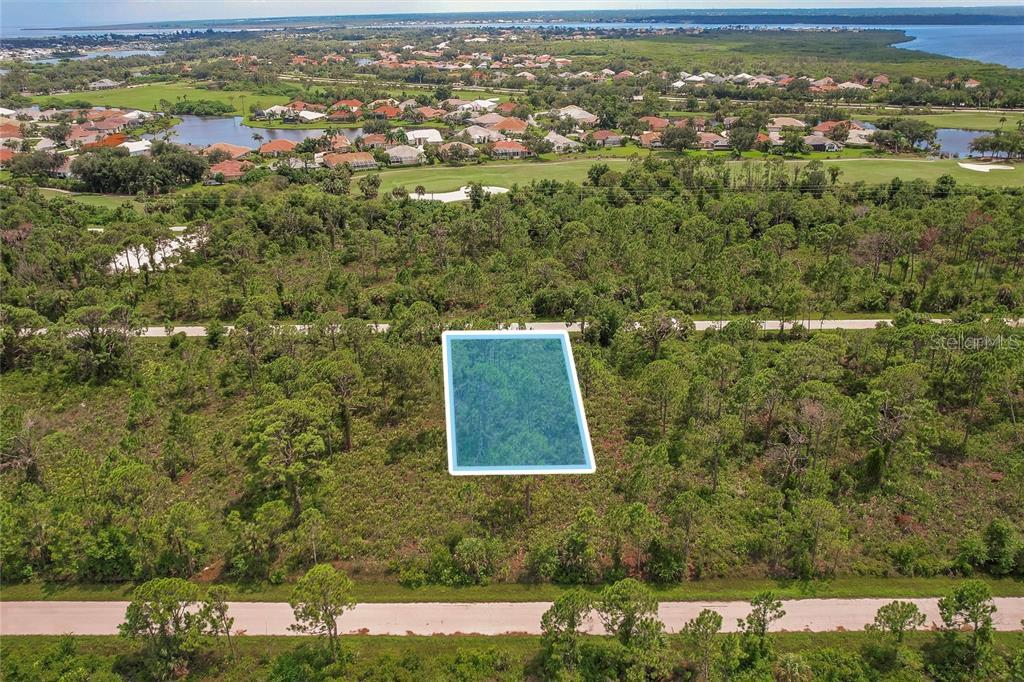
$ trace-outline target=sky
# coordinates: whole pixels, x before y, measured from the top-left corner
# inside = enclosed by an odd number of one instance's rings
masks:
[[[149,21],[271,17],[314,15],[333,15],[432,12],[472,12],[482,9],[478,0],[148,0],[0,0],[0,25],[7,28],[103,25]],[[1014,6],[1021,0],[904,0],[894,3],[886,3],[879,0],[842,0],[834,2],[819,0],[675,0],[494,0],[486,5],[487,11],[625,9],[774,8],[834,9],[843,7]]]

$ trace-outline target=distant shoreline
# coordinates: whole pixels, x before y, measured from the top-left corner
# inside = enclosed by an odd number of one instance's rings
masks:
[[[160,21],[80,26],[24,27],[19,30],[29,32],[52,31],[205,30],[251,30],[299,27],[331,27],[341,25],[366,25],[383,21],[393,24],[421,25],[425,23],[471,23],[478,22],[521,23],[526,22],[540,26],[579,22],[606,24],[610,27],[624,23],[648,23],[654,25],[672,23],[689,23],[711,25],[762,25],[766,24],[795,25],[800,24],[882,26],[967,25],[1007,24],[1024,25],[1024,9],[1015,7],[997,8],[987,7],[975,12],[968,8],[897,8],[890,10],[845,8],[841,11],[797,10],[760,11],[754,10],[714,10],[662,11],[620,10],[543,12],[413,13],[301,16],[204,20]]]

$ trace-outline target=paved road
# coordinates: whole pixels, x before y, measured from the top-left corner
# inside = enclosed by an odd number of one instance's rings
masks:
[[[469,634],[495,635],[512,634],[540,634],[540,619],[550,602],[520,603],[446,603],[360,604],[339,619],[340,631],[351,634],[394,635]],[[117,626],[123,619],[126,602],[1,602],[0,607],[0,636],[42,634],[108,635],[117,633]],[[786,616],[774,625],[774,631],[814,631],[861,630],[873,617],[878,608],[891,599],[806,599],[785,601]],[[293,624],[292,612],[287,603],[237,602],[230,604],[229,611],[239,632],[254,635],[290,635],[289,626]],[[664,602],[660,608],[660,616],[670,632],[678,632],[685,623],[707,607],[723,615],[725,631],[735,631],[737,619],[748,614],[749,606],[746,602]],[[1000,630],[1021,630],[1021,620],[1024,616],[1024,598],[996,598],[995,627]],[[912,599],[927,616],[926,628],[940,623],[936,599]],[[595,634],[603,632],[599,620],[591,617],[587,630]]]
[[[887,319],[847,319],[845,320],[805,320],[801,323],[810,330],[824,329],[829,330],[843,329],[848,330],[862,330],[873,329],[881,322],[892,322]],[[534,330],[557,331],[566,329],[571,332],[578,332],[580,328],[578,323],[568,324],[561,322],[527,322],[524,328]],[[205,326],[177,326],[170,329],[170,334],[182,333],[190,337],[206,336]],[[165,337],[169,335],[167,327],[145,327],[142,336],[147,337]],[[703,331],[720,326],[719,321],[707,320],[694,320],[696,330]],[[777,331],[780,326],[779,320],[764,320],[761,328],[770,331]],[[390,326],[386,323],[369,325],[376,331],[386,332]],[[294,325],[301,332],[306,331],[307,325]],[[949,321],[947,319],[936,318],[931,321],[938,323]],[[785,325],[787,329],[793,325],[788,321]],[[226,329],[230,331],[233,327],[226,324]]]

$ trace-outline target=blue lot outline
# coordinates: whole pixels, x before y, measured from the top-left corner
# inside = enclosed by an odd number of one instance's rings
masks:
[[[449,473],[453,475],[493,475],[570,474],[593,473],[596,469],[592,446],[583,406],[580,388],[571,351],[568,331],[539,331],[527,330],[503,331],[446,331],[442,335],[448,463]],[[517,339],[559,339],[563,355],[566,378],[570,385],[578,432],[585,461],[581,464],[486,466],[458,466],[458,448],[456,440],[453,368],[451,353],[452,339],[465,340],[508,340]]]

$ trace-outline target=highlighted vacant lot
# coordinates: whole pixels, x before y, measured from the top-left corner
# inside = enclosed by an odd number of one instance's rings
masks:
[[[596,469],[567,332],[509,331],[456,332],[442,335],[449,469],[453,475],[591,473]]]

